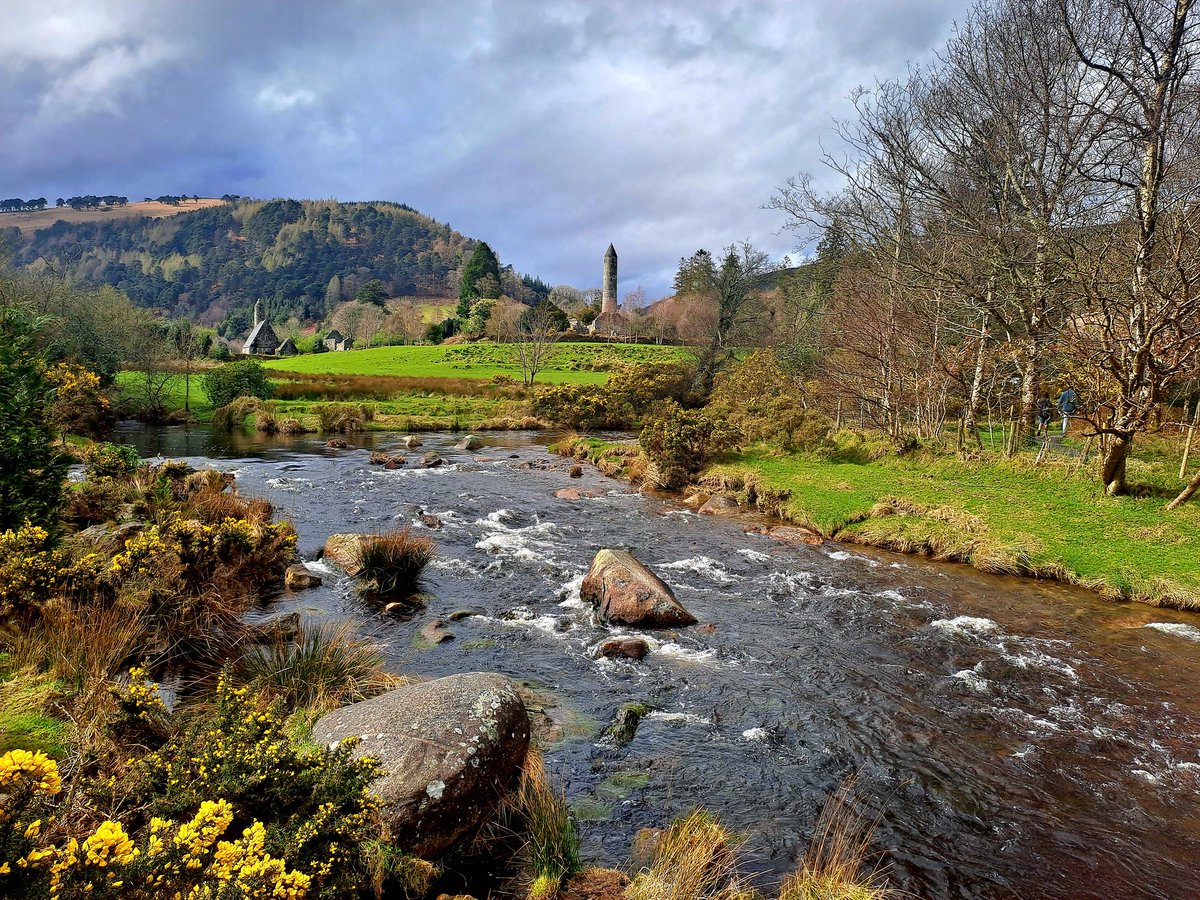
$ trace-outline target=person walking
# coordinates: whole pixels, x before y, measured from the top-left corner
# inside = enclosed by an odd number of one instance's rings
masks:
[[[1053,406],[1049,397],[1044,392],[1036,401],[1035,408],[1037,423],[1037,436],[1047,435],[1049,423],[1052,417]]]
[[[1066,436],[1071,416],[1077,412],[1079,405],[1079,396],[1071,386],[1067,386],[1062,392],[1058,398],[1057,405],[1062,418],[1062,434]]]

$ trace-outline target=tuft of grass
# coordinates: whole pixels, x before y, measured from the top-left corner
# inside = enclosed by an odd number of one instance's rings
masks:
[[[354,433],[363,431],[370,422],[374,420],[376,411],[373,404],[363,403],[322,403],[314,406],[313,410],[319,418],[319,428],[322,433]]]
[[[882,872],[868,867],[875,824],[855,813],[855,778],[850,778],[827,801],[818,820],[816,831],[797,872],[788,877],[781,887],[779,900],[890,900],[902,896],[882,883]]]
[[[302,626],[296,638],[280,637],[246,651],[232,666],[231,676],[236,683],[249,685],[256,691],[282,701],[290,710],[302,707],[327,710],[373,696],[394,685],[397,681],[383,670],[384,658],[378,647],[355,637],[349,623],[338,626]]]
[[[703,810],[696,810],[672,823],[663,834],[655,851],[651,865],[637,874],[625,892],[626,900],[744,900],[752,894],[745,880],[737,871],[736,852],[741,842],[710,813]]]
[[[530,885],[527,894],[530,900],[543,900],[556,896],[562,883],[582,871],[583,865],[580,853],[580,836],[571,817],[563,786],[554,787],[546,771],[542,755],[536,750],[529,750],[516,794],[510,805],[521,823],[524,840],[520,855]]]
[[[65,758],[68,748],[69,723],[51,714],[51,703],[60,691],[59,685],[46,675],[28,669],[15,672],[0,684],[0,754],[14,749],[39,750],[56,759]]]
[[[11,643],[11,658],[16,669],[25,668],[44,674],[59,684],[64,694],[74,698],[73,708],[78,718],[88,722],[96,721],[111,705],[109,683],[128,667],[145,635],[136,610],[118,606],[70,608],[64,605],[47,608],[38,624],[18,635]]]
[[[408,527],[401,530],[388,532],[362,540],[358,547],[355,560],[360,569],[359,577],[372,585],[373,590],[386,595],[408,595],[415,592],[421,572],[434,556],[435,546],[432,540],[426,537],[412,534]]]

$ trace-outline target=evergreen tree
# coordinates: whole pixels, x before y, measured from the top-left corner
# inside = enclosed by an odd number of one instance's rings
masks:
[[[717,282],[717,271],[712,255],[706,250],[700,249],[690,257],[682,257],[673,283],[673,287],[676,295],[702,295],[710,292]]]
[[[53,395],[45,374],[45,356],[37,345],[37,324],[19,309],[9,306],[0,308],[0,420],[0,531],[19,528],[25,521],[53,530],[60,505],[67,462],[55,446],[53,429],[47,420],[46,412]]]
[[[476,300],[489,294],[493,300],[498,293],[501,277],[499,261],[492,249],[484,242],[479,242],[462,270],[459,304],[456,313],[458,318],[465,321],[469,317],[471,304]],[[491,281],[486,280],[491,275]]]

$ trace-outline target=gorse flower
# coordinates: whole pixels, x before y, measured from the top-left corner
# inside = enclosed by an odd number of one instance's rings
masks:
[[[57,762],[41,751],[30,751],[22,749],[14,749],[0,757],[0,798],[9,798],[24,789],[31,787],[35,790],[48,794],[57,794],[61,789],[61,782]]]

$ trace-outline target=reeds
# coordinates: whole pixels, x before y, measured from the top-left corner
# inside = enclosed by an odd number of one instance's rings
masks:
[[[751,895],[750,889],[737,870],[735,853],[741,842],[708,811],[696,810],[672,823],[663,834],[654,853],[651,865],[636,875],[624,894],[628,900],[739,900]]]
[[[366,424],[375,419],[375,409],[373,405],[360,403],[327,403],[314,406],[313,410],[319,418],[319,425],[321,433],[355,433],[365,430]]]
[[[561,785],[557,789],[551,784],[540,752],[531,748],[524,765],[515,803],[523,822],[525,841],[521,852],[525,869],[531,880],[528,896],[533,900],[555,896],[563,883],[581,871],[580,837],[571,818],[564,790]]]
[[[890,900],[902,895],[882,884],[882,872],[868,866],[875,823],[862,817],[854,810],[856,780],[851,776],[827,801],[818,820],[816,830],[798,871],[785,880],[781,887],[779,900]]]
[[[252,648],[232,665],[231,676],[236,683],[250,685],[256,691],[282,701],[290,708],[303,707],[329,709],[368,698],[394,685],[396,680],[383,670],[384,658],[378,647],[355,636],[348,623],[338,626],[302,626],[295,638],[280,636],[263,645]]]
[[[407,595],[415,592],[421,572],[434,557],[435,545],[429,538],[412,534],[409,528],[364,538],[358,545],[354,561],[359,570],[358,577],[371,584],[373,590],[384,595]]]

